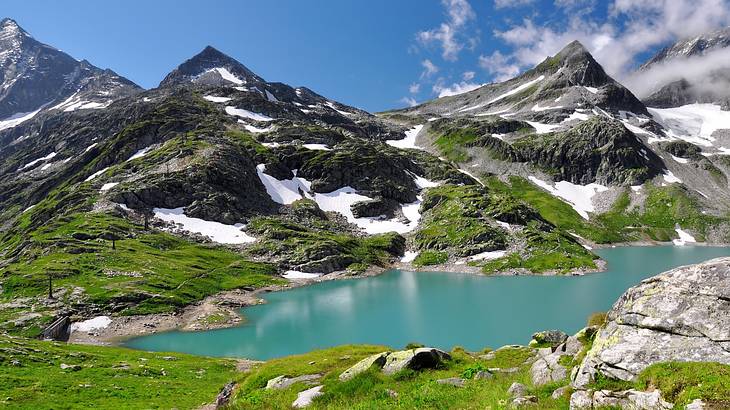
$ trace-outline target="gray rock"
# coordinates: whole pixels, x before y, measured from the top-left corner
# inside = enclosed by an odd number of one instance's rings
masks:
[[[451,385],[457,387],[464,387],[466,382],[464,379],[456,377],[452,377],[450,378],[440,379],[436,381],[438,384],[442,384]]]
[[[369,369],[371,366],[375,365],[381,368],[385,365],[386,359],[388,352],[383,352],[378,354],[372,355],[362,360],[346,370],[339,376],[339,381],[347,381]]]
[[[688,404],[685,408],[685,410],[701,410],[706,408],[705,403],[700,399],[695,399],[695,400]]]
[[[226,384],[216,398],[215,405],[216,409],[222,408],[228,405],[235,389],[237,386],[237,382],[230,382]]]
[[[557,346],[565,342],[568,338],[567,334],[559,330],[549,330],[545,331],[537,332],[532,335],[532,340],[539,344],[548,344],[552,346]]]
[[[573,385],[580,388],[591,382],[598,372],[609,378],[631,381],[644,369],[654,363],[670,361],[709,361],[730,364],[730,296],[730,258],[720,258],[701,264],[678,268],[645,280],[625,293],[615,304],[608,315],[608,323],[597,335],[592,347],[573,379]]]
[[[568,373],[567,368],[558,362],[563,355],[558,352],[546,354],[541,348],[537,359],[533,364],[530,370],[532,381],[535,386],[539,386],[565,379],[568,377]]]
[[[391,389],[386,389],[386,393],[392,398],[396,398],[398,397],[398,393],[395,391]]]
[[[313,384],[315,383],[311,383],[318,380],[323,376],[319,374],[311,374],[309,375],[304,375],[292,378],[282,375],[269,380],[266,385],[265,389],[286,389],[296,383],[301,382]]]
[[[592,393],[584,390],[580,390],[573,393],[570,398],[570,410],[575,410],[592,409]]]
[[[616,392],[605,390],[597,391],[593,394],[592,406],[596,408],[611,407],[618,407],[623,409],[642,410],[658,410],[673,409],[673,404],[664,401],[661,397],[661,393],[658,389],[652,392],[644,392],[633,390]]]
[[[419,348],[415,349],[407,350],[393,352],[387,355],[385,364],[382,371],[386,374],[393,374],[405,369],[419,370],[426,368],[434,368],[438,366],[446,360],[450,360],[451,356],[447,353],[441,350],[434,348]]]
[[[509,387],[509,388],[507,392],[511,397],[515,398],[519,397],[523,397],[527,395],[527,387],[523,384],[515,382]]]
[[[571,386],[565,386],[558,388],[551,393],[551,398],[556,399],[558,399],[562,397],[569,391],[570,387]]]
[[[292,408],[303,408],[309,406],[316,397],[323,395],[321,390],[324,386],[320,385],[298,393],[297,398],[292,404]]]
[[[67,370],[76,371],[81,370],[81,366],[79,365],[70,365],[63,363],[61,363],[60,368],[63,370]]]
[[[516,408],[530,406],[535,405],[537,402],[537,398],[534,396],[525,396],[521,397],[514,398],[511,404],[511,408]]]
[[[477,380],[483,380],[490,379],[494,378],[494,376],[491,372],[487,371],[479,371],[474,375],[474,379]]]

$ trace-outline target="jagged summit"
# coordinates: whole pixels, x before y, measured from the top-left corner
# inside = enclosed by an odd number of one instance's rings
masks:
[[[63,52],[36,40],[13,20],[5,17],[0,23],[0,120],[11,117],[24,116],[44,108],[56,108],[68,111],[86,108],[96,108],[107,105],[116,99],[140,91],[141,87],[109,70],[102,70],[85,61],[79,61]]]
[[[265,83],[265,80],[260,77],[241,63],[211,46],[206,46],[202,51],[180,65],[165,77],[160,84],[160,87],[164,87],[173,86],[189,82],[208,85],[222,85],[232,83],[236,85],[241,85],[246,84],[253,85]]]
[[[730,46],[730,27],[726,27],[691,38],[681,40],[661,50],[640,67],[641,70],[645,70],[656,64],[680,57],[691,57],[704,55],[712,51],[724,48]]]
[[[552,120],[565,119],[577,110],[590,110],[597,108],[616,113],[623,111],[644,115],[649,115],[645,107],[631,92],[608,75],[603,68],[579,41],[572,41],[554,56],[549,57],[532,69],[513,79],[500,83],[490,84],[466,93],[438,99],[405,111],[439,115],[483,115],[496,112],[532,119],[541,120],[548,116]]]

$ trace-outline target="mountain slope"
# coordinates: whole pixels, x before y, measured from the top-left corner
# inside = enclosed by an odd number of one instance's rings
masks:
[[[70,111],[75,109],[96,108],[107,105],[113,100],[141,91],[137,85],[109,70],[102,70],[85,61],[78,61],[66,54],[34,39],[14,21],[6,18],[0,21],[0,102],[0,129],[14,125],[42,108]]]

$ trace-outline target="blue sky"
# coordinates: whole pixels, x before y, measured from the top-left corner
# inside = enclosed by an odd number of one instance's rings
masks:
[[[170,70],[209,44],[237,59],[269,81],[280,81],[296,86],[303,85],[338,101],[373,111],[399,107],[512,76],[528,68],[576,38],[582,41],[613,76],[624,78],[641,59],[672,40],[729,24],[727,0],[457,0],[384,0],[350,1],[300,0],[198,1],[176,0],[74,1],[29,0],[3,3],[2,15],[13,18],[36,38],[81,59],[85,58],[101,68],[110,68],[147,88],[156,86]]]

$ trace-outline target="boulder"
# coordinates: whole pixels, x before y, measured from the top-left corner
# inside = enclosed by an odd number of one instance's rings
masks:
[[[452,377],[450,378],[440,379],[435,382],[439,384],[451,385],[457,387],[464,387],[466,382],[464,379],[456,377]]]
[[[568,338],[567,334],[559,330],[550,330],[538,332],[533,334],[531,344],[536,344],[540,345],[547,344],[554,347],[559,345],[565,342]]]
[[[383,352],[378,354],[372,355],[360,361],[340,374],[339,379],[341,381],[345,381],[349,380],[362,373],[369,369],[371,366],[375,365],[381,368],[385,365],[386,359],[388,352]]]
[[[589,384],[599,373],[609,378],[633,381],[642,370],[655,363],[671,361],[703,361],[730,364],[730,281],[730,258],[720,258],[705,263],[677,268],[643,281],[638,285],[628,290],[614,305],[608,314],[608,323],[597,335],[591,349],[573,378],[573,386],[580,388]]]
[[[527,387],[523,384],[515,382],[509,387],[509,388],[507,392],[511,397],[515,398],[519,397],[523,397],[527,395]]]
[[[404,369],[419,370],[427,368],[435,368],[441,364],[446,360],[450,360],[451,356],[447,353],[441,350],[434,348],[419,348],[415,349],[407,350],[393,352],[387,355],[385,364],[382,371],[386,374],[394,374]]]
[[[297,398],[292,404],[292,408],[303,408],[309,406],[316,397],[323,395],[321,390],[324,386],[320,385],[298,393]]]
[[[215,405],[216,409],[222,408],[228,405],[235,389],[237,386],[237,382],[228,382],[221,391],[216,398]]]
[[[322,377],[320,374],[311,374],[309,375],[304,375],[292,378],[282,375],[269,380],[265,388],[268,389],[286,389],[296,383],[301,382],[313,384]]]
[[[583,390],[577,391],[571,395],[570,404],[570,409],[574,410],[600,408],[617,408],[633,410],[668,410],[674,408],[673,404],[664,401],[661,397],[661,393],[658,389],[651,392],[643,392],[631,389],[624,391],[611,391],[607,390],[593,391],[587,391]]]
[[[706,406],[704,402],[700,399],[695,399],[685,407],[685,410],[701,410],[706,408]]]
[[[483,380],[490,379],[494,378],[494,376],[491,372],[487,371],[483,371],[479,370],[474,376],[474,380]]]
[[[566,393],[570,390],[570,386],[564,386],[554,390],[551,395],[551,398],[556,400],[566,395]]]

